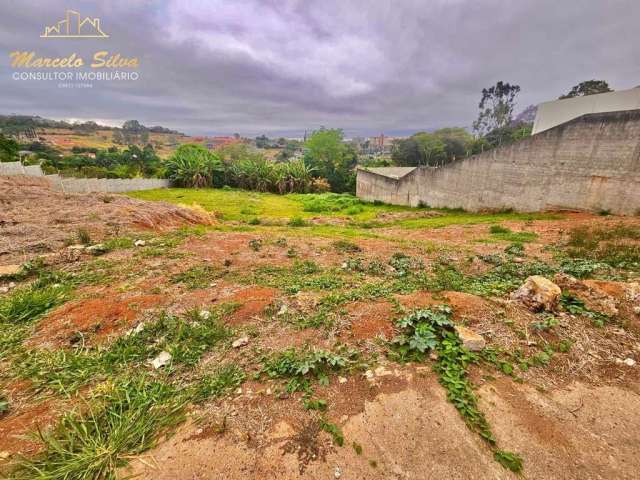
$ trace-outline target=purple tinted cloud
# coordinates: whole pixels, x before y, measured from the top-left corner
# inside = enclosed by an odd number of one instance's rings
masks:
[[[605,78],[616,90],[640,85],[640,43],[634,42],[640,17],[640,3],[634,0],[598,1],[505,0],[391,1],[312,0],[296,1],[221,0],[75,1],[9,0],[0,5],[0,44],[7,56],[0,68],[0,95],[5,112],[31,113],[60,118],[103,118],[116,122],[133,117],[147,124],[161,124],[195,133],[242,133],[299,132],[322,125],[341,127],[354,134],[418,130],[447,126],[469,126],[475,117],[480,90],[500,79],[522,85],[519,107],[555,98],[580,81],[593,78]],[[32,49],[47,55],[63,55],[75,50],[89,57],[98,47],[141,58],[140,81],[132,83],[96,85],[91,91],[62,91],[51,84],[21,84],[10,79],[8,52],[17,49]],[[108,40],[44,41],[38,37],[44,25],[62,17],[66,8],[75,8],[84,15],[99,16],[111,36]]]

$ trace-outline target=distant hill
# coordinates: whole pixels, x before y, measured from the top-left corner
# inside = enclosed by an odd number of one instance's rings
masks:
[[[171,134],[176,135],[185,135],[178,131],[160,126],[154,126],[148,127],[143,125],[136,120],[127,120],[121,128],[101,125],[93,121],[78,123],[48,119],[34,115],[0,115],[0,132],[6,135],[16,136],[35,129],[50,128],[78,131],[115,130],[119,130],[137,133],[147,132]]]

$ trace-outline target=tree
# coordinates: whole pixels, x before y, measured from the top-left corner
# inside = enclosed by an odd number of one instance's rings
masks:
[[[473,125],[474,131],[481,135],[485,135],[489,132],[495,129],[504,127],[511,123],[513,112],[515,105],[515,99],[520,90],[520,86],[499,81],[493,86],[482,89],[482,96],[479,105],[480,112],[478,118]]]
[[[327,178],[333,192],[355,192],[355,173],[354,169],[357,164],[357,154],[354,148],[344,143],[342,129],[327,129],[323,128],[313,133],[305,143],[306,150],[305,163],[312,168],[315,176]]]
[[[537,113],[537,105],[530,105],[521,112],[516,116],[513,123],[518,124],[533,124]]]
[[[114,143],[119,144],[123,144],[124,142],[124,138],[121,131],[122,130],[116,129],[113,132],[113,134],[112,139]]]
[[[136,133],[142,132],[142,131],[146,130],[146,127],[145,127],[136,120],[128,120],[124,122],[122,126],[122,130],[125,131]]]
[[[613,91],[609,86],[607,82],[603,80],[591,80],[587,81],[584,81],[575,86],[570,90],[568,94],[560,96],[559,99],[563,99],[572,98],[580,96],[585,96],[609,92]]]
[[[207,187],[211,187],[221,179],[223,170],[222,163],[216,154],[210,151],[202,145],[192,144],[182,144],[168,160],[166,164],[166,169],[168,178],[174,181],[180,186],[198,188]]]
[[[257,148],[266,148],[269,146],[270,142],[269,138],[265,135],[264,134],[255,138],[255,144]]]
[[[7,137],[0,133],[0,162],[16,161],[17,159],[19,149],[19,145],[16,141],[9,137]]]

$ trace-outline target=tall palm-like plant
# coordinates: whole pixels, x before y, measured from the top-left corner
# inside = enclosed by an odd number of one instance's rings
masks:
[[[197,188],[210,187],[221,177],[223,170],[223,166],[221,161],[215,153],[211,152],[201,145],[191,144],[185,144],[180,146],[168,160],[166,166],[168,178],[173,181],[179,186]]]

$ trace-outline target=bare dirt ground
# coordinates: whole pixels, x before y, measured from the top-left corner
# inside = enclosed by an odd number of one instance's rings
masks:
[[[208,223],[209,219],[200,213],[163,203],[150,204],[120,195],[67,194],[51,190],[47,180],[34,177],[0,177],[0,264],[21,263],[34,256],[58,251],[66,244],[79,242],[76,236],[78,229],[83,228],[95,239],[124,234],[134,229],[165,230],[181,226]]]
[[[98,279],[76,288],[72,299],[47,311],[29,330],[23,346],[34,351],[71,351],[81,343],[85,348],[108,348],[114,341],[165,312],[181,315],[192,309],[206,310],[229,304],[235,306],[221,321],[234,332],[230,341],[246,335],[248,344],[239,348],[227,347],[204,352],[192,374],[229,363],[247,371],[245,383],[203,403],[188,405],[187,421],[160,437],[157,447],[126,458],[131,462],[117,472],[120,477],[133,474],[146,479],[433,479],[518,478],[494,460],[492,448],[470,429],[447,396],[434,369],[434,358],[400,364],[388,356],[388,342],[399,332],[395,321],[414,309],[449,304],[455,321],[481,334],[491,348],[510,353],[515,374],[484,363],[470,365],[468,375],[499,446],[522,456],[525,479],[635,479],[640,471],[640,310],[638,273],[578,280],[558,274],[552,280],[584,303],[586,311],[555,311],[552,325],[541,330],[534,325],[549,318],[509,298],[509,292],[477,295],[466,291],[410,283],[439,262],[457,266],[466,275],[481,275],[495,268],[482,257],[502,254],[511,242],[489,239],[488,224],[454,225],[437,229],[380,228],[381,238],[348,238],[358,248],[346,253],[333,245],[334,239],[260,227],[240,232],[222,225],[181,236],[180,243],[167,240],[177,227],[211,224],[207,215],[166,204],[138,201],[122,196],[63,195],[34,180],[0,178],[0,265],[20,263],[44,253],[53,254],[48,261],[54,268],[75,274],[91,269]],[[24,435],[53,425],[68,406],[80,404],[92,387],[90,382],[68,397],[48,388],[33,389],[30,381],[11,370],[11,360],[0,357],[1,388],[11,407],[7,414],[0,413],[0,465],[9,465],[22,454],[28,456],[43,450],[41,443]],[[261,375],[262,357],[296,347],[332,350],[337,344],[359,351],[359,365],[330,375],[326,384],[312,380],[313,397],[326,400],[325,411],[305,409],[303,392],[286,392],[282,379]],[[575,226],[640,228],[640,219],[567,212],[557,220],[506,220],[501,224],[515,232],[535,233],[514,262],[550,261]],[[125,235],[146,238],[145,246],[115,249],[97,258],[81,250],[75,257],[62,253],[78,228],[88,229],[94,242]],[[366,271],[349,271],[349,260],[386,262],[397,251],[422,261],[415,276],[399,277],[393,272],[376,277]],[[394,290],[328,303],[325,297],[356,290],[373,279]],[[342,447],[322,426],[324,421],[338,427],[345,439]],[[610,320],[596,327],[593,318],[580,312],[600,312]],[[519,369],[517,359],[532,359],[530,367]],[[150,368],[142,363],[130,370]]]

